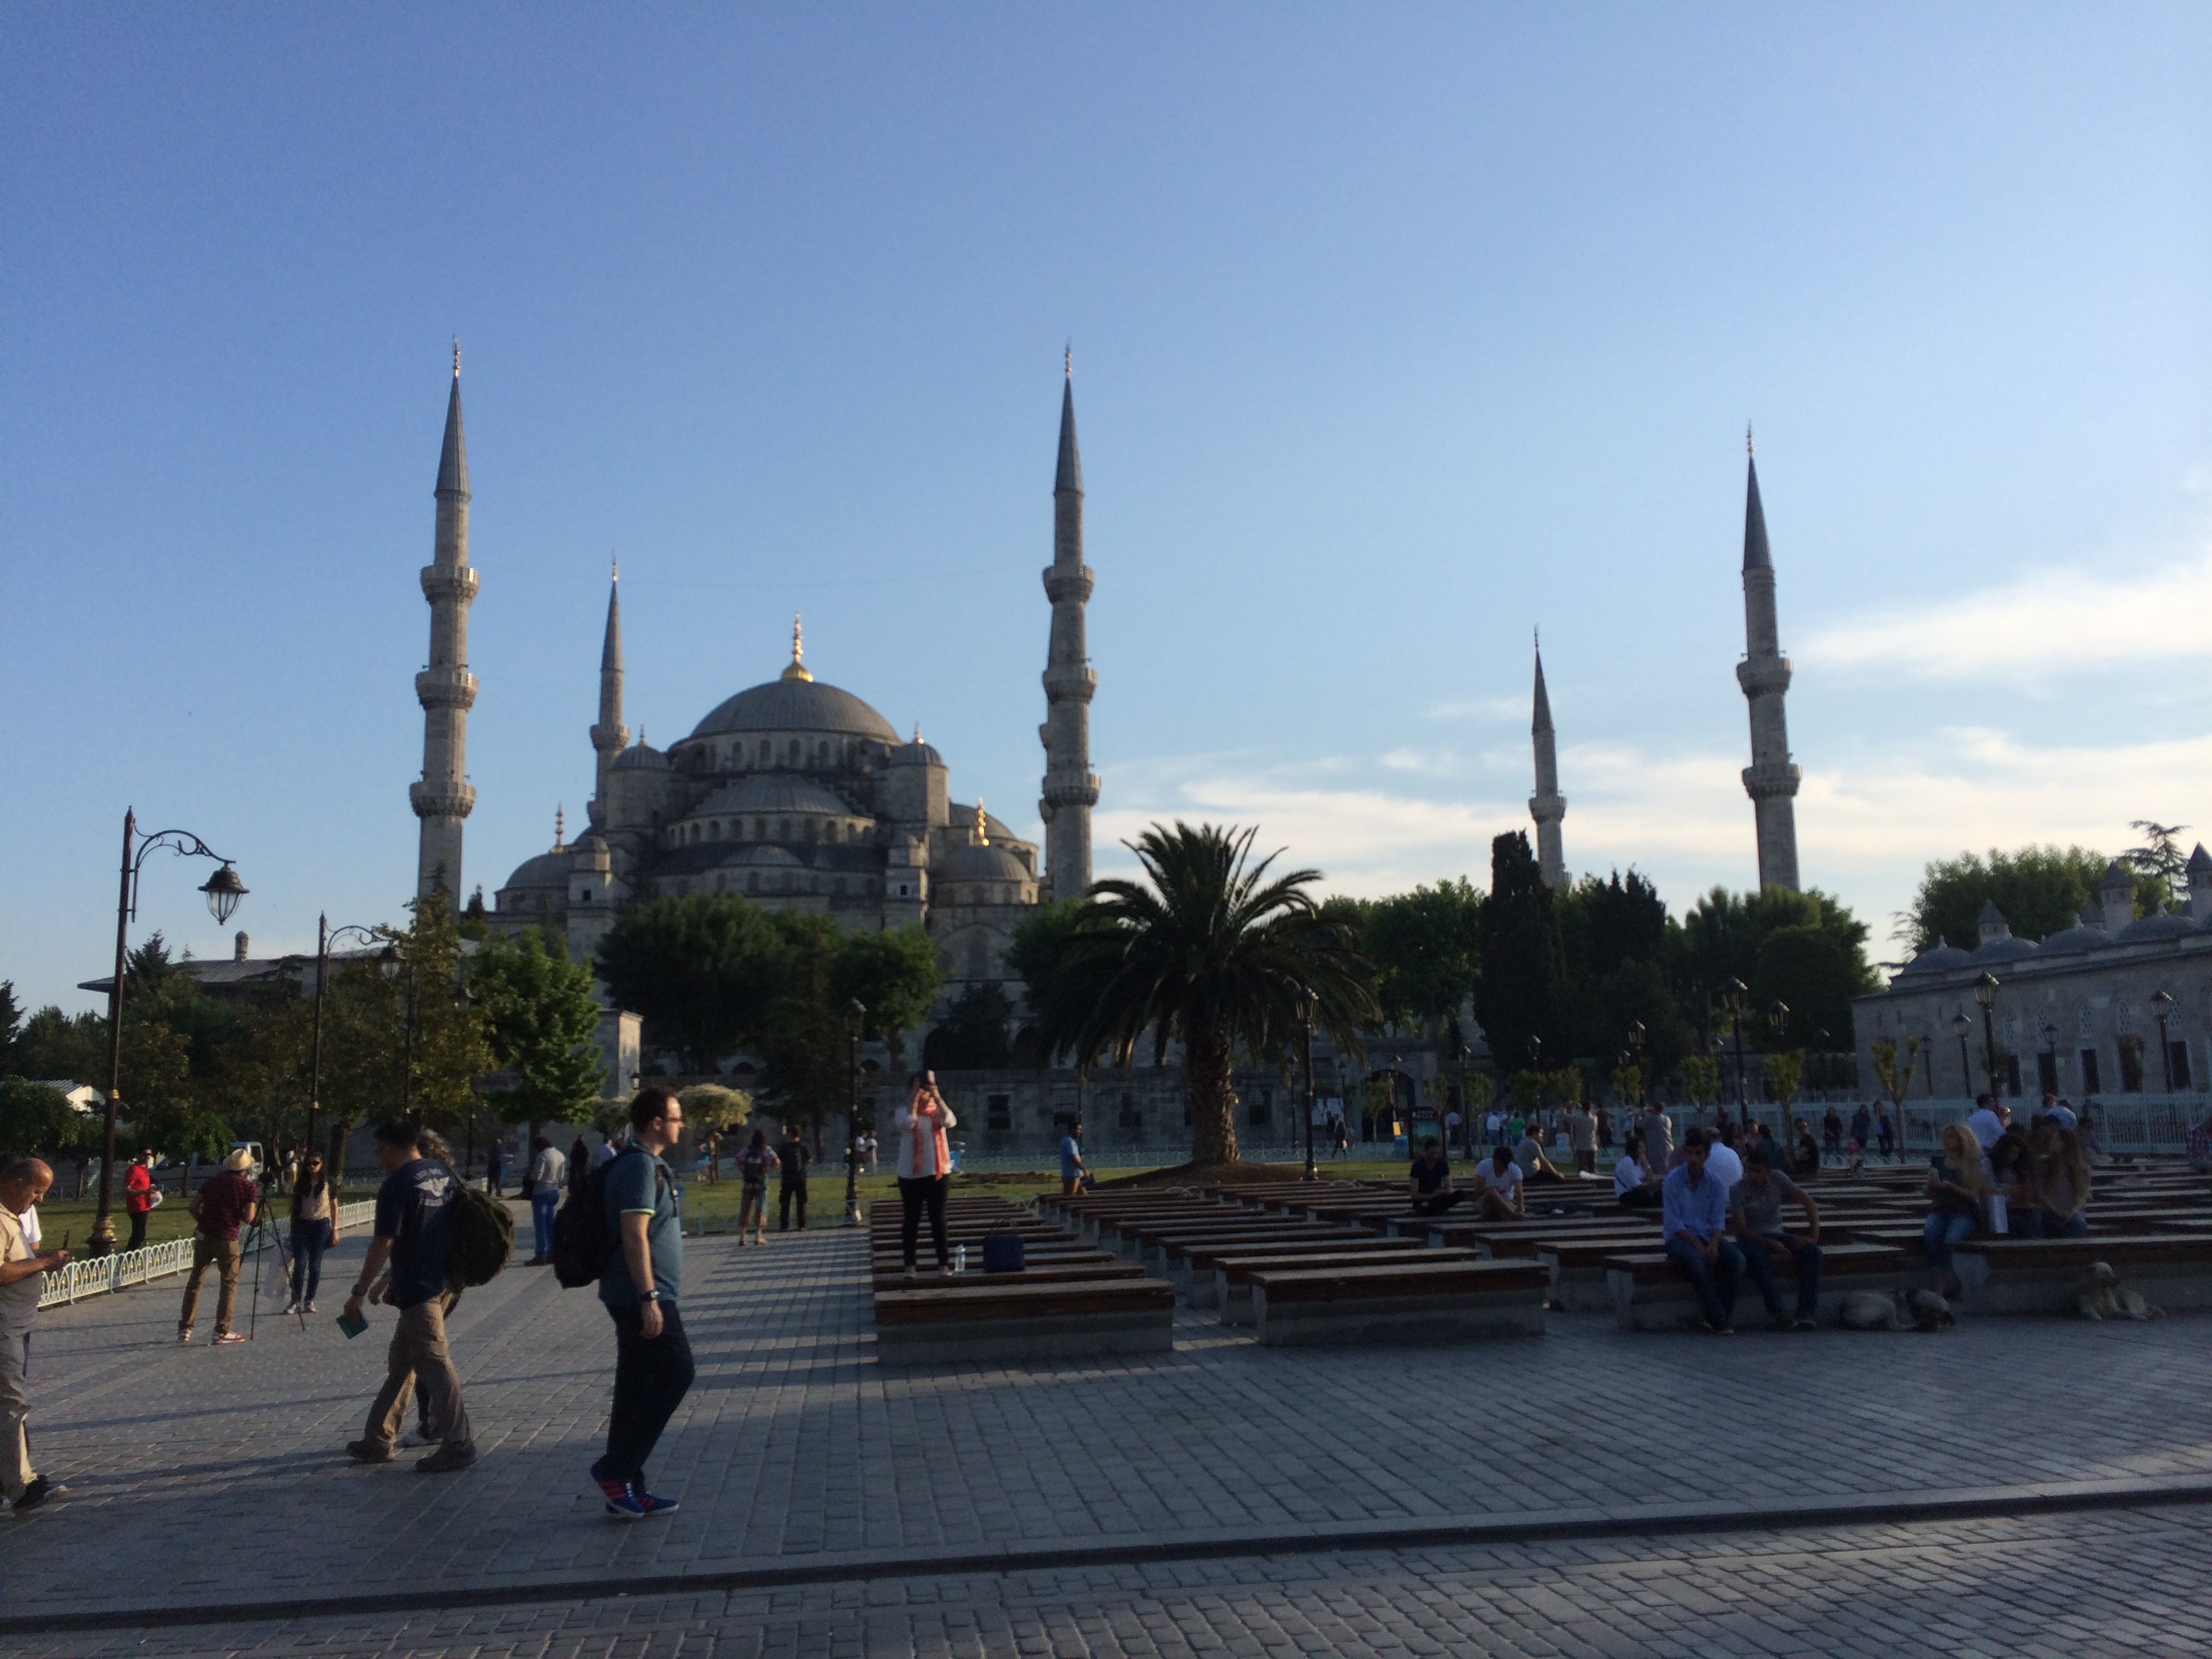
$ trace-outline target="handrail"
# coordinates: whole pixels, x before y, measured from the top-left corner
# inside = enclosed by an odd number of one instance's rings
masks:
[[[39,1308],[72,1304],[77,1300],[187,1271],[191,1265],[193,1237],[189,1235],[128,1251],[76,1259],[42,1274]],[[374,1215],[374,1200],[343,1203],[337,1212],[339,1229],[370,1226]],[[273,1243],[270,1229],[259,1227],[248,1235],[243,1256],[255,1256]]]

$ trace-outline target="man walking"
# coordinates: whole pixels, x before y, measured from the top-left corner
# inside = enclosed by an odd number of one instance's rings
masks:
[[[1571,1103],[1565,1115],[1565,1124],[1575,1168],[1580,1173],[1594,1173],[1596,1168],[1597,1120],[1586,1104],[1577,1100]]]
[[[1637,1127],[1643,1137],[1643,1156],[1647,1169],[1663,1178],[1671,1167],[1674,1145],[1672,1122],[1656,1100],[1652,1100],[1638,1122]]]
[[[416,1464],[418,1472],[437,1474],[468,1468],[477,1456],[446,1333],[448,1283],[447,1261],[453,1215],[459,1200],[459,1179],[446,1164],[419,1153],[417,1124],[403,1119],[378,1126],[374,1149],[386,1176],[376,1199],[373,1241],[343,1311],[347,1322],[360,1322],[368,1290],[388,1263],[391,1274],[382,1298],[399,1311],[387,1356],[387,1376],[370,1410],[363,1438],[348,1443],[348,1454],[365,1463],[391,1462],[414,1387],[422,1390],[425,1419],[441,1435],[441,1444]]]
[[[672,1091],[650,1085],[638,1093],[630,1107],[631,1137],[604,1178],[604,1200],[613,1256],[600,1280],[599,1295],[616,1327],[617,1366],[605,1455],[589,1470],[611,1518],[635,1521],[675,1512],[679,1501],[650,1493],[645,1485],[644,1464],[695,1376],[695,1365],[678,1307],[682,1261],[681,1218],[672,1175],[660,1156],[683,1133],[682,1107]]]
[[[791,1231],[792,1211],[796,1200],[799,1231],[805,1231],[807,1203],[807,1170],[811,1157],[799,1125],[785,1125],[784,1138],[776,1149],[780,1175],[779,1196],[779,1231]]]
[[[29,1338],[37,1323],[42,1273],[67,1264],[67,1250],[38,1250],[24,1236],[23,1219],[45,1196],[53,1176],[50,1167],[37,1158],[14,1163],[0,1172],[0,1495],[17,1514],[33,1510],[64,1488],[33,1471],[28,1460],[26,1425],[28,1413],[27,1365]]]
[[[1742,1254],[1725,1235],[1728,1192],[1718,1178],[1705,1170],[1707,1146],[1704,1130],[1692,1127],[1685,1133],[1682,1163],[1668,1173],[1662,1187],[1662,1234],[1666,1254],[1690,1280],[1704,1310],[1707,1330],[1717,1334],[1728,1334],[1744,1267]]]
[[[210,1264],[217,1267],[220,1277],[215,1345],[245,1341],[245,1337],[230,1328],[240,1261],[240,1230],[254,1220],[259,1195],[247,1171],[252,1167],[251,1152],[240,1147],[228,1157],[223,1169],[191,1195],[187,1206],[196,1221],[193,1263],[181,1303],[178,1342],[189,1344],[203,1279]]]
[[[150,1148],[143,1150],[126,1173],[125,1201],[131,1227],[126,1250],[136,1250],[144,1246],[149,1214],[154,1206],[155,1182],[151,1172],[154,1153]]]
[[[1061,1140],[1059,1151],[1063,1196],[1073,1194],[1083,1188],[1087,1179],[1087,1168],[1081,1152],[1083,1125],[1079,1118],[1070,1124]]]
[[[504,1146],[498,1140],[494,1139],[487,1151],[487,1189],[489,1195],[496,1198],[503,1197],[502,1182],[504,1170]]]

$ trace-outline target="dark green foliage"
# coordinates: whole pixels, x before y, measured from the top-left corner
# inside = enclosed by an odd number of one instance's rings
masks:
[[[922,927],[910,924],[878,932],[840,935],[833,953],[829,992],[841,1011],[848,1000],[857,998],[867,1011],[863,1021],[864,1036],[885,1042],[895,1070],[900,1066],[902,1036],[926,1018],[939,993],[942,979],[933,944]]]
[[[653,900],[624,913],[599,944],[595,963],[617,1006],[641,1015],[655,1046],[677,1051],[694,1073],[711,1073],[719,1057],[731,1053],[762,1030],[769,1003],[780,989],[776,971],[782,952],[768,914],[738,896],[702,894]]]
[[[550,950],[540,931],[532,927],[513,938],[487,936],[469,963],[471,992],[482,1004],[491,1054],[500,1067],[517,1078],[517,1087],[494,1103],[506,1121],[573,1121],[608,1088],[595,1041],[601,1012],[592,996],[592,974],[557,945]],[[613,1087],[622,1091],[628,1079],[616,1079]]]
[[[0,981],[0,1073],[15,1070],[15,1048],[23,1018],[23,1012],[16,1000],[13,981]]]
[[[2033,940],[2074,926],[2083,907],[2096,900],[2098,886],[2112,860],[2103,854],[2080,848],[2029,845],[2008,853],[1994,848],[1983,856],[1964,852],[1956,858],[1928,864],[1912,906],[1901,916],[1915,952],[1932,946],[1940,936],[1952,945],[1972,950],[1978,941],[1978,920],[1983,903],[1994,901],[2015,936]],[[2168,896],[2166,879],[2154,870],[2137,866],[2135,872],[2135,910],[2142,915],[2162,905]],[[2155,846],[2135,851],[2154,863]]]
[[[775,916],[775,931],[784,947],[777,976],[781,989],[765,1009],[759,1044],[766,1061],[763,1092],[778,1119],[812,1124],[818,1145],[823,1117],[848,1110],[851,1087],[849,1035],[831,988],[840,936],[836,923],[825,916],[786,915]]]
[[[1832,1044],[1845,1044],[1851,1030],[1847,999],[1880,988],[1864,951],[1869,929],[1840,902],[1814,889],[1798,893],[1771,886],[1757,894],[1733,894],[1717,887],[1692,907],[1682,923],[1677,991],[1686,1009],[1701,1018],[1710,1003],[1716,1033],[1727,1024],[1721,1006],[1722,987],[1733,977],[1749,986],[1748,1006],[1755,1012],[1778,997],[1792,1008],[1791,1030],[1802,1036],[1824,1025]],[[1832,957],[1792,945],[1774,960],[1772,981],[1762,976],[1761,951],[1770,934],[1799,927],[1818,933],[1833,946]],[[1762,1019],[1747,1020],[1744,1037],[1747,1048],[1764,1048],[1770,1041]],[[1802,1008],[1793,996],[1809,998]]]
[[[1543,883],[1526,834],[1517,831],[1493,838],[1491,892],[1483,910],[1480,986],[1476,994],[1476,1014],[1486,1035],[1496,1065],[1516,1071],[1536,1063],[1531,1038],[1541,1040],[1543,1056],[1557,1061],[1571,1055],[1564,951],[1551,891]]]
[[[52,1157],[77,1150],[87,1121],[73,1109],[61,1091],[42,1083],[11,1076],[0,1079],[0,1161],[43,1154]]]
[[[1747,1022],[1747,1047],[1757,1031],[1759,1047],[1801,1048],[1816,1045],[1825,1052],[1850,1048],[1852,1031],[1850,999],[1869,989],[1862,957],[1846,949],[1832,932],[1816,926],[1791,926],[1773,930],[1760,942],[1751,983],[1756,1007],[1764,1011],[1778,1000],[1790,1010],[1785,1033],[1779,1035],[1760,1025]],[[1822,1029],[1829,1034],[1826,1039],[1816,1038]]]
[[[932,1032],[925,1051],[925,1065],[934,1070],[1000,1070],[1012,1064],[1012,1044],[1009,1030],[1013,1011],[1003,991],[995,983],[983,982],[971,986],[951,1006],[945,1021]]]
[[[1474,994],[1480,976],[1483,895],[1462,878],[1356,907],[1363,949],[1376,969],[1376,994],[1385,1023],[1432,1032]]]

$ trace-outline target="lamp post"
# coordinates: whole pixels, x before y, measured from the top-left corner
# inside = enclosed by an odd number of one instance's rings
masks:
[[[2042,1039],[2048,1059],[2048,1083],[2045,1085],[2054,1093],[2057,1090],[2058,1080],[2057,1050],[2057,1028],[2046,1018],[2040,1024],[2039,1034]]]
[[[1740,1121],[1747,1108],[1742,1039],[1742,1024],[1749,988],[1740,979],[1732,977],[1722,987],[1722,1001],[1730,1016],[1733,1030]]]
[[[331,951],[337,940],[348,934],[358,935],[364,943],[374,945],[377,937],[370,928],[356,924],[345,924],[335,929],[330,927],[325,913],[319,915],[317,966],[311,1058],[311,1079],[305,1145],[310,1152],[315,1149],[316,1121],[319,1107],[319,1085],[322,1066],[325,1006]],[[343,1185],[343,1170],[337,1169],[338,1185]]]
[[[1473,1159],[1474,1109],[1468,1085],[1471,1048],[1463,1040],[1456,1048],[1455,1054],[1459,1077],[1459,1089],[1462,1119],[1462,1151],[1469,1158]]]
[[[1787,1005],[1778,998],[1770,1001],[1765,1012],[1772,1048],[1770,1051],[1778,1050],[1785,1039],[1790,1012]],[[1777,1132],[1778,1139],[1787,1139],[1787,1108],[1777,1092]],[[1771,1087],[1771,1079],[1766,1078],[1766,1081]]]
[[[2168,1038],[2168,1024],[2174,1005],[2174,1000],[2162,987],[2150,997],[2149,1001],[2159,1025],[2165,1090],[2170,1097],[2173,1091],[2173,1084],[2171,1047]]]
[[[1992,973],[1984,970],[1974,983],[1974,997],[1981,1009],[1985,1038],[1985,1063],[1989,1091],[1992,1097],[1997,1097],[2000,1091],[1996,1073],[1996,1052],[1994,1036],[1993,1008],[2000,982]]]
[[[205,857],[217,861],[220,868],[199,888],[219,925],[227,922],[246,891],[230,861],[212,851],[199,837],[186,831],[172,830],[142,837],[137,832],[135,811],[126,810],[123,835],[113,976],[110,992],[108,1076],[103,1117],[101,1167],[96,1215],[88,1253],[99,1257],[114,1253],[115,1237],[112,1212],[112,1182],[117,1116],[120,1102],[119,1069],[128,925],[136,916],[138,879],[147,854],[160,846],[179,856]]]
[[[405,1117],[411,1092],[411,1074],[415,1015],[415,976],[411,957],[404,961],[394,945],[388,942],[378,957],[379,969],[387,982],[396,981],[404,966],[407,981],[405,996],[403,1059],[398,1116]]]
[[[860,1219],[857,1199],[859,1075],[859,1050],[866,1008],[857,997],[848,1000],[843,1010],[848,1042],[848,1135],[844,1222],[848,1226],[858,1226]]]
[[[1649,1039],[1647,1029],[1641,1020],[1632,1020],[1627,1027],[1626,1040],[1638,1071],[1638,1100],[1633,1103],[1640,1108],[1648,1080],[1644,1073],[1644,1055]]]
[[[1312,1122],[1315,1102],[1313,1078],[1313,1042],[1316,996],[1310,986],[1300,984],[1292,998],[1298,1016],[1302,1038],[1304,1077],[1304,1161],[1303,1180],[1317,1181],[1318,1174],[1314,1152]]]
[[[1966,1096],[1972,1097],[1971,1066],[1967,1048],[1967,1038],[1972,1028],[1972,1022],[1962,1008],[1951,1023],[1959,1044],[1961,1061],[1962,1089]]]

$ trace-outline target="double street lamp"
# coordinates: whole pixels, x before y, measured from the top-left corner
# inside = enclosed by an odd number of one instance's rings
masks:
[[[352,934],[366,945],[374,946],[379,937],[372,929],[355,923],[331,928],[325,913],[319,915],[319,926],[311,1066],[311,1083],[304,1144],[310,1153],[315,1150],[323,1052],[324,1018],[329,967],[332,948],[341,939]],[[396,956],[388,944],[381,955],[396,963]],[[339,1185],[343,1185],[343,1172],[342,1168],[337,1170]]]
[[[1993,1098],[2000,1094],[1996,1070],[1997,1057],[1994,1036],[1993,1009],[2000,982],[1992,973],[1984,970],[1974,983],[1974,997],[1981,1010],[1985,1037],[1985,1066],[1988,1080],[1988,1091]]]
[[[856,997],[848,1000],[843,1009],[848,1042],[848,1127],[844,1223],[849,1226],[857,1226],[860,1221],[856,1191],[860,1131],[858,1123],[860,1067],[859,1051],[866,1012],[865,1005]]]
[[[1303,1179],[1310,1182],[1318,1178],[1313,1141],[1313,1121],[1315,1104],[1313,1057],[1313,1042],[1316,997],[1310,986],[1301,984],[1291,995],[1301,1027],[1303,1047],[1304,1140],[1305,1157]]]
[[[1740,1119],[1747,1108],[1742,1036],[1742,1026],[1749,988],[1741,979],[1731,977],[1722,988],[1722,1002],[1730,1017],[1733,1030],[1739,1113]]]
[[[1972,1029],[1972,1022],[1961,1008],[1952,1023],[1954,1031],[1959,1043],[1961,1064],[1962,1091],[1968,1096],[1972,1096],[1971,1066],[1967,1047],[1967,1039]]]
[[[2169,1022],[2174,1005],[2174,999],[2162,987],[2148,999],[2159,1024],[2165,1091],[2170,1096],[2174,1091],[2171,1046],[2168,1037]]]
[[[95,1257],[113,1254],[115,1244],[112,1200],[117,1115],[120,1101],[121,1024],[125,981],[128,924],[136,918],[138,880],[146,857],[157,848],[164,848],[179,856],[203,857],[216,860],[220,867],[200,888],[218,925],[226,923],[247,892],[230,861],[211,850],[198,836],[175,829],[142,837],[137,834],[134,811],[127,810],[124,826],[113,975],[110,991],[108,1077],[103,1117],[101,1166],[96,1216],[88,1249]]]

